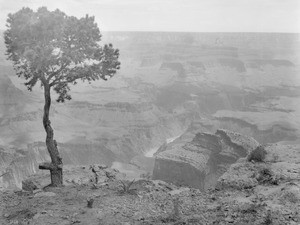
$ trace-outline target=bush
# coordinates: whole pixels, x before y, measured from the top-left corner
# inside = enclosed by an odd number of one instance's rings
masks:
[[[149,172],[145,173],[142,173],[140,176],[140,178],[147,179],[145,180],[150,180],[151,178],[151,173]]]
[[[119,192],[122,194],[135,194],[136,190],[137,189],[132,189],[131,186],[135,183],[135,179],[129,182],[130,181],[124,181],[120,180],[120,181],[122,185],[121,188],[122,186],[122,190]]]
[[[260,162],[264,162],[267,152],[264,148],[263,146],[259,146],[249,154],[247,160],[249,161]]]
[[[259,184],[265,184],[278,185],[279,183],[279,177],[275,176],[272,171],[268,168],[265,168],[261,169],[258,173],[258,174],[257,178],[256,178]]]

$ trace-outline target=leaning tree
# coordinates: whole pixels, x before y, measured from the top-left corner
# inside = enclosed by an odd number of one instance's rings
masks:
[[[24,8],[13,14],[8,14],[7,25],[7,29],[4,34],[5,38],[6,52],[8,59],[12,61],[17,76],[25,78],[27,87],[30,92],[36,84],[40,84],[43,89],[45,102],[44,107],[43,124],[46,134],[46,146],[51,158],[51,163],[43,163],[39,165],[40,169],[50,170],[52,186],[58,186],[62,185],[62,160],[60,156],[54,136],[49,117],[49,113],[51,104],[51,90],[54,90],[58,95],[56,102],[63,102],[72,98],[69,93],[70,89],[70,85],[75,85],[79,80],[89,82],[102,79],[106,80],[114,75],[121,65],[118,60],[119,54],[118,49],[114,49],[112,44],[100,46],[101,35],[98,27],[93,17],[87,15],[79,19],[73,16],[69,16],[60,10],[50,11],[45,7],[41,7],[36,12],[29,8]]]

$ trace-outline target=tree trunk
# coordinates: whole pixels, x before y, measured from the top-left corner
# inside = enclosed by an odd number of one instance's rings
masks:
[[[59,154],[56,141],[52,138],[54,138],[53,130],[51,126],[51,123],[49,119],[49,115],[51,103],[50,87],[49,85],[44,83],[44,91],[45,103],[44,107],[43,124],[44,128],[46,132],[46,146],[51,158],[51,163],[44,163],[39,165],[39,169],[43,169],[50,170],[51,178],[51,186],[57,187],[58,186],[62,186],[63,182],[62,168],[63,164],[62,163],[62,159]]]

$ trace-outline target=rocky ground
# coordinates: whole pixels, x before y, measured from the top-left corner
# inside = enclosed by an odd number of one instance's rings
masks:
[[[185,187],[180,187],[160,181],[144,180],[128,181],[124,175],[113,169],[97,165],[90,167],[80,167],[66,168],[65,172],[64,187],[60,188],[53,188],[45,186],[48,178],[44,175],[35,176],[23,183],[23,189],[28,190],[7,191],[1,193],[1,205],[2,215],[0,219],[0,224],[23,224],[38,225],[59,224],[63,225],[72,224],[84,224],[88,225],[99,224],[222,224],[247,224],[251,225],[260,224],[300,224],[300,155],[299,146],[277,145],[265,146],[266,155],[262,157],[263,161],[259,162],[256,157],[240,159],[237,163],[233,164],[230,168],[218,181],[216,187],[205,192],[196,189]]]

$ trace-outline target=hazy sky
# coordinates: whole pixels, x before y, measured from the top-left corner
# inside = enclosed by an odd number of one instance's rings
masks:
[[[177,31],[206,32],[296,32],[300,32],[300,0],[0,0],[0,29],[5,29],[6,18],[8,13],[18,11],[22,6],[27,6],[35,9],[41,6],[46,6],[52,10],[58,8],[68,14],[80,17],[86,14],[95,15],[98,23],[101,30],[110,31]]]

